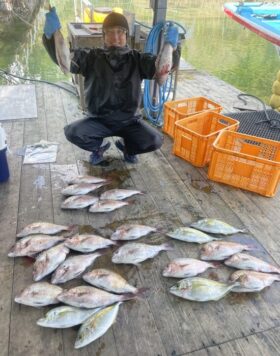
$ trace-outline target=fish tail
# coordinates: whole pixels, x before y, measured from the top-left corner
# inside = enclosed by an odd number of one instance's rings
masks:
[[[134,293],[135,296],[142,299],[146,298],[148,295],[148,291],[151,289],[147,287],[143,287],[138,289],[137,289],[136,293]]]
[[[138,294],[136,293],[137,294],[133,293],[125,293],[121,295],[120,301],[127,301],[129,300],[138,298]]]
[[[108,248],[103,248],[101,249],[96,251],[96,253],[100,256],[104,255],[108,253]],[[110,247],[109,245],[108,247]]]
[[[214,261],[210,263],[211,267],[214,268],[218,268],[222,266],[223,264],[222,263],[217,261],[218,262]]]
[[[161,246],[163,250],[173,250],[174,248],[174,244],[172,242],[168,242],[161,245]]]

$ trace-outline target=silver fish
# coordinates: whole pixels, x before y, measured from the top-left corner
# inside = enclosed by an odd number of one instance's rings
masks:
[[[83,275],[83,279],[88,283],[98,288],[104,289],[110,292],[117,293],[117,294],[130,293],[137,294],[140,290],[129,284],[123,277],[116,273],[112,271],[105,269],[101,268],[99,269],[95,269]]]
[[[119,189],[111,189],[101,194],[100,199],[101,200],[122,200],[137,194],[139,194],[141,195],[145,193],[141,193],[143,192],[137,190]]]
[[[93,184],[89,183],[82,183],[70,185],[64,188],[61,192],[64,195],[84,195],[90,192],[94,191],[108,183],[104,182],[106,183],[100,182],[102,183],[97,183]]]
[[[78,277],[91,265],[92,265],[96,258],[102,255],[101,253],[95,253],[91,254],[74,256],[68,258],[58,266],[58,267],[52,276],[51,281],[51,283],[56,284],[64,283],[68,281]]]
[[[280,274],[280,268],[278,268],[262,260],[250,255],[243,253],[237,253],[225,261],[224,262],[227,266],[232,267],[243,270],[252,270],[262,272],[272,273],[276,273]]]
[[[17,234],[17,237],[24,237],[29,235],[38,234],[42,234],[53,235],[58,233],[62,231],[69,231],[71,228],[67,226],[58,225],[50,223],[44,222],[36,222],[26,226],[26,227]]]
[[[245,232],[245,230],[239,229],[236,228],[222,221],[215,219],[211,219],[205,218],[191,224],[190,226],[196,229],[206,232],[216,234],[229,235],[234,234],[240,232]]]
[[[117,228],[117,230],[112,234],[111,239],[112,240],[134,240],[147,235],[152,232],[156,232],[157,230],[158,229],[149,226],[134,224],[124,224]]]
[[[180,227],[171,232],[167,233],[167,237],[168,236],[172,238],[186,242],[191,242],[200,244],[208,242],[215,240],[220,240],[217,238],[215,238],[195,229],[187,227]]]
[[[60,68],[64,74],[66,74],[70,72],[70,53],[69,49],[66,45],[62,34],[60,30],[58,30],[53,34],[54,39],[55,47],[56,58]]]
[[[83,234],[85,235],[76,235],[67,239],[64,245],[73,250],[74,250],[85,253],[88,252],[94,252],[95,250],[104,248],[109,247],[115,245],[115,243],[109,239],[107,239],[97,235]]]
[[[9,257],[33,256],[38,253],[43,251],[44,250],[48,249],[56,244],[65,240],[65,238],[61,236],[53,236],[41,234],[36,234],[38,235],[31,235],[23,238],[18,241],[11,249],[8,254]]]
[[[25,288],[19,295],[15,297],[15,302],[26,305],[36,307],[47,306],[45,305],[55,304],[59,303],[57,296],[62,293],[63,289],[60,287],[52,285],[46,282],[41,282],[37,283],[34,283]]]
[[[56,246],[51,248],[50,249],[43,252],[37,257],[35,262],[33,266],[33,279],[34,281],[38,281],[45,277],[47,275],[53,272],[59,265],[61,263],[65,260],[66,257],[69,252],[69,250],[64,244],[60,244]]]
[[[214,241],[206,244],[200,249],[201,254],[200,257],[203,260],[223,260],[228,258],[234,254],[235,254],[244,250],[250,250],[253,248],[249,246],[233,242],[221,241]]]
[[[111,200],[105,200],[101,201],[98,201],[89,207],[89,212],[94,213],[110,212],[130,204],[127,202]]]
[[[260,291],[266,287],[270,286],[274,281],[280,281],[280,275],[265,273],[253,271],[247,271],[239,270],[235,272],[230,276],[230,280],[234,282],[238,282],[237,284],[232,291],[235,292],[256,292]]]
[[[121,247],[113,254],[112,261],[113,263],[122,264],[134,264],[136,265],[146,260],[154,257],[161,251],[173,250],[173,245],[169,243],[165,243],[160,245],[149,245],[141,243],[132,243],[128,243]]]
[[[54,328],[67,328],[75,326],[81,324],[85,321],[91,316],[101,310],[101,308],[89,309],[85,309],[77,308],[65,305],[63,306],[57,307],[47,312],[44,318],[38,319],[37,324],[43,327]]]
[[[64,209],[81,209],[89,206],[98,202],[98,198],[93,196],[87,195],[84,195],[80,196],[72,196],[68,198],[61,204],[61,208]]]
[[[115,321],[119,310],[119,306],[121,302],[103,309],[96,313],[87,320],[84,323],[80,328],[75,342],[75,350],[83,347],[94,341],[100,337],[105,334]]]
[[[182,298],[189,300],[201,302],[212,301],[216,301],[220,299],[230,292],[238,283],[228,284],[215,281],[208,279],[197,277],[187,278],[180,281],[170,288],[170,293]]]
[[[171,70],[173,61],[173,48],[170,43],[165,43],[156,61],[156,78],[155,78],[157,82],[160,86],[164,84]]]
[[[85,175],[79,175],[77,176],[72,178],[67,182],[70,184],[78,184],[82,183],[93,184],[105,182],[108,182],[108,180],[103,178],[93,176]]]
[[[91,309],[90,308],[104,307],[118,302],[133,299],[137,297],[133,294],[129,293],[129,294],[116,295],[90,286],[78,286],[62,292],[58,297],[59,300],[64,303],[72,306]]]
[[[168,266],[164,269],[162,275],[165,277],[184,278],[189,277],[193,277],[204,272],[205,271],[209,268],[217,268],[217,264],[215,263],[210,263],[190,258],[179,258],[171,261]]]

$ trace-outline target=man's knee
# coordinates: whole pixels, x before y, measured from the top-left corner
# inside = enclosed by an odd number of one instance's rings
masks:
[[[64,131],[65,137],[66,137],[68,141],[72,142],[75,141],[76,136],[75,131],[73,128],[73,125],[69,124],[71,125],[68,125],[64,127]]]
[[[154,148],[154,150],[156,150],[160,148],[162,146],[163,142],[163,135],[158,133],[154,138],[154,144],[153,142]]]

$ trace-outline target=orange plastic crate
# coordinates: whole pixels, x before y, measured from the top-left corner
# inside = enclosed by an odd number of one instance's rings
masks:
[[[213,153],[208,173],[208,177],[212,180],[230,185],[247,190],[252,191],[264,196],[271,197],[275,195],[280,176],[280,142],[234,132],[224,131],[219,136],[213,144]]]
[[[204,97],[194,97],[192,98],[188,98],[180,100],[167,102],[164,105],[164,124],[162,130],[173,138],[175,129],[175,122],[179,120],[201,112],[206,111],[212,111],[219,112],[223,109],[220,105]]]
[[[175,133],[173,149],[173,153],[191,163],[195,166],[202,167],[206,165],[210,161],[212,150],[212,145],[220,131],[225,129],[232,130],[237,130],[239,123],[238,121],[215,112],[205,112],[180,120],[175,123]]]

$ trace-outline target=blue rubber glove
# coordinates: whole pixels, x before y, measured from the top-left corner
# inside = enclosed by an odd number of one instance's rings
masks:
[[[171,23],[167,29],[165,37],[165,43],[170,43],[175,50],[176,48],[178,43],[179,35],[177,27],[172,24]]]
[[[50,11],[45,15],[46,17],[46,19],[44,29],[44,33],[49,40],[55,32],[61,28],[60,20],[59,19],[56,12],[56,8],[54,7],[52,7]]]

